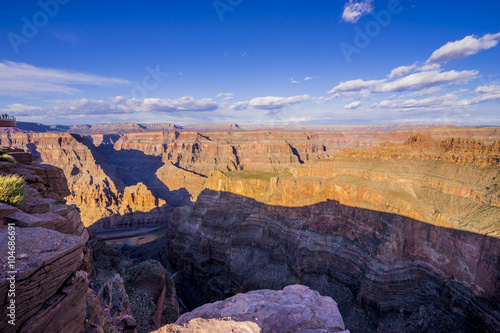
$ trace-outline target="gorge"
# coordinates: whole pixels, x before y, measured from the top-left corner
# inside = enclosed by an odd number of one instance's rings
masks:
[[[498,127],[471,127],[437,126],[310,128],[247,128],[243,126],[187,127],[164,125],[150,126],[132,124],[93,128],[44,128],[33,126],[0,135],[0,146],[25,149],[40,157],[41,162],[61,168],[69,189],[58,194],[80,209],[82,222],[89,230],[110,240],[162,230],[162,235],[148,243],[106,250],[102,243],[98,246],[112,258],[121,250],[122,264],[116,258],[116,267],[133,267],[135,258],[158,260],[171,272],[178,296],[188,310],[242,293],[263,289],[280,290],[292,285],[303,285],[335,300],[347,329],[352,332],[472,332],[494,332],[500,329],[500,135]],[[113,277],[88,282],[97,293]]]

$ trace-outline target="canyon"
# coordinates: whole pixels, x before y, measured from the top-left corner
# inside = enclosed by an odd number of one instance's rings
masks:
[[[110,240],[161,230],[163,234],[152,242],[133,246],[136,255],[161,262],[172,274],[155,273],[163,283],[154,290],[172,290],[174,282],[177,296],[158,296],[150,292],[157,305],[142,319],[134,318],[156,329],[170,310],[163,306],[166,299],[179,297],[188,311],[210,302],[221,301],[238,294],[264,289],[281,290],[293,285],[302,285],[336,301],[346,329],[352,332],[414,332],[475,331],[494,332],[500,330],[500,132],[498,127],[456,127],[451,125],[337,126],[273,126],[247,127],[234,124],[197,126],[121,124],[68,127],[36,124],[0,133],[0,145],[29,151],[43,162],[35,170],[48,169],[23,173],[35,185],[50,177],[54,191],[44,190],[48,186],[32,185],[36,190],[52,200],[65,197],[74,216],[80,209],[82,225],[68,227],[66,233],[89,230]],[[79,242],[82,250],[92,242],[95,252],[115,263],[115,274],[97,257],[92,269],[87,269],[95,295],[103,303],[102,289],[117,290],[120,295],[135,279],[129,278],[137,264],[119,253],[124,247],[108,248],[97,236]],[[106,318],[124,325],[133,313],[133,306],[127,310],[114,312]],[[50,164],[62,170],[63,176],[50,176]],[[149,263],[148,270],[159,272],[154,263]],[[22,223],[31,218],[12,216]],[[209,325],[233,325],[210,321]],[[187,324],[187,320],[179,320],[176,325]],[[114,278],[118,271],[124,278]]]

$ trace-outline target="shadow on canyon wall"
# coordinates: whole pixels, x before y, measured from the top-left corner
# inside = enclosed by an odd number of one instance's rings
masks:
[[[83,144],[90,150],[97,165],[101,167],[108,177],[114,182],[118,189],[122,190],[127,187],[143,183],[155,197],[165,200],[170,205],[177,206],[188,205],[191,201],[191,196],[189,192],[183,188],[171,191],[156,175],[156,171],[164,165],[161,156],[147,155],[143,151],[134,149],[128,150],[123,149],[119,150],[114,150],[114,144],[120,137],[120,135],[112,134],[103,135],[103,141],[96,147],[91,136],[87,137],[72,133],[71,135],[79,142]]]
[[[331,297],[337,302],[348,329],[354,332],[493,332],[500,330],[500,239],[459,230],[443,228],[394,214],[346,206],[332,201],[296,208],[267,205],[248,198],[230,193],[204,190],[193,207],[176,208],[170,220],[163,244],[156,243],[155,248],[164,246],[170,266],[177,272],[178,294],[191,309],[203,303],[223,299],[238,293],[258,289],[281,289],[287,285],[300,283]],[[141,250],[137,248],[134,255],[141,255]],[[197,295],[203,295],[204,299],[197,299]],[[147,245],[142,245],[142,249],[147,250]]]

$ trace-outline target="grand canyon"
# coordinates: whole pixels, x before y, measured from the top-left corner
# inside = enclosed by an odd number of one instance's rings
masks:
[[[106,124],[90,126],[53,126],[18,122],[17,127],[2,129],[0,146],[18,162],[0,162],[0,173],[22,175],[27,183],[27,199],[18,207],[1,204],[2,227],[0,244],[7,253],[7,225],[16,223],[17,253],[22,263],[17,272],[18,305],[15,328],[2,322],[2,332],[194,332],[200,329],[210,332],[282,332],[496,332],[500,330],[500,127],[460,127],[449,124],[330,126],[326,125],[240,126],[236,124],[179,126],[171,124]],[[1,295],[7,294],[9,282],[6,268],[0,277]],[[7,308],[7,297],[1,298],[2,317]]]
[[[132,1],[2,0],[0,27],[0,333],[500,333],[500,33],[500,1],[360,0],[324,1],[209,0],[205,1],[152,0]]]

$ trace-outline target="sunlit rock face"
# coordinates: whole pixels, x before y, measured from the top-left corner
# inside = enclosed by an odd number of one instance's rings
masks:
[[[77,203],[86,224],[105,229],[145,227],[167,225],[165,249],[180,278],[203,290],[203,301],[215,301],[243,292],[265,288],[277,290],[293,284],[302,284],[336,300],[347,327],[352,332],[499,331],[499,182],[498,129],[442,128],[428,130],[388,132],[209,132],[159,132],[79,135],[63,133],[24,133],[0,135],[1,144],[16,147],[25,145],[44,160],[62,167],[70,188],[69,202]],[[27,222],[59,228],[61,220],[50,214],[50,203],[35,197],[22,213],[37,215]],[[130,318],[117,318],[126,327]]]
[[[168,232],[167,251],[174,264],[182,273],[200,286],[208,300],[220,299],[238,293],[260,288],[278,289],[290,284],[304,284],[336,299],[347,326],[352,331],[466,331],[477,329],[494,332],[499,328],[500,255],[498,189],[499,170],[497,144],[486,145],[468,142],[460,147],[448,144],[454,140],[428,140],[433,143],[423,147],[412,140],[401,146],[387,144],[370,150],[342,151],[330,159],[319,160],[290,168],[289,172],[277,173],[250,171],[212,172],[191,213],[179,210],[173,216]]]
[[[187,205],[194,201],[205,187],[205,183],[211,171],[255,170],[265,172],[284,172],[296,167],[307,166],[300,172],[307,172],[311,165],[307,162],[331,158],[339,149],[373,147],[384,142],[402,143],[410,137],[419,133],[439,139],[452,137],[481,139],[484,145],[490,145],[500,138],[496,128],[469,128],[449,127],[431,128],[437,125],[323,126],[238,126],[234,124],[211,126],[194,126],[184,128],[169,124],[149,125],[127,124],[109,124],[89,126],[45,126],[38,124],[27,124],[19,131],[45,133],[0,133],[0,145],[27,149],[40,156],[42,161],[55,165],[63,170],[71,193],[68,197],[69,202],[77,204],[80,209],[84,224],[88,226],[100,220],[107,225],[139,223],[146,225],[164,225],[170,211],[165,207],[162,213],[166,218],[154,211],[151,217],[141,213],[150,211],[152,207]],[[130,220],[135,212],[139,212],[134,221]],[[61,133],[51,133],[46,131],[58,131]],[[62,131],[70,131],[76,134],[66,133]]]

